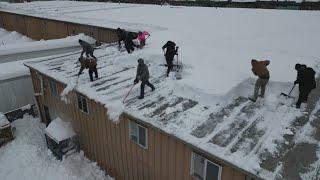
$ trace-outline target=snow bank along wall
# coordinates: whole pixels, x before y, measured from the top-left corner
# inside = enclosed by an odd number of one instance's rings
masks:
[[[158,4],[162,2],[169,3],[170,5],[179,6],[193,6],[212,7],[235,8],[250,8],[273,9],[281,9],[304,10],[320,10],[320,2],[312,2],[304,1],[300,2],[290,1],[259,1],[259,0],[251,2],[241,2],[241,0],[230,0],[220,1],[206,0],[184,1],[185,0],[178,1],[180,0],[172,1],[160,1],[152,0],[154,1],[146,0],[123,0],[120,2],[125,3]],[[90,0],[88,1],[110,2],[110,0]],[[111,2],[119,3],[118,2],[120,1],[116,0],[111,0]]]
[[[31,68],[30,70],[35,93],[41,92],[41,78],[44,88],[43,95],[36,97],[39,105],[41,120],[48,125],[50,121],[58,116],[65,120],[71,121],[74,129],[80,138],[80,147],[88,158],[96,162],[110,175],[117,179],[121,179],[174,180],[192,180],[195,178],[190,175],[191,157],[192,151],[200,154],[212,162],[222,167],[221,176],[221,180],[244,180],[248,177],[243,170],[211,155],[201,151],[196,147],[185,142],[151,125],[125,114],[122,115],[119,123],[115,123],[108,119],[107,110],[102,104],[96,102],[81,94],[85,98],[87,103],[88,113],[83,112],[78,108],[77,93],[73,91],[68,94],[69,104],[61,100],[60,96],[54,96],[51,92],[49,85],[50,80],[56,82],[58,94],[61,94],[66,85],[51,78]],[[129,138],[129,122],[134,122],[146,128],[147,132],[146,138],[147,148],[143,148]]]
[[[83,33],[92,37],[99,41],[104,42],[114,42],[117,40],[116,31],[113,29],[107,28],[88,25],[74,23],[43,18],[13,13],[12,12],[0,11],[0,27],[1,27],[9,31],[16,31],[31,38],[36,40],[45,39],[53,39],[64,38],[68,36],[76,34]]]
[[[23,76],[4,80],[0,80],[0,97],[1,101],[0,106],[0,112],[8,112],[19,108],[28,104],[34,104],[33,90],[32,83],[30,76]]]

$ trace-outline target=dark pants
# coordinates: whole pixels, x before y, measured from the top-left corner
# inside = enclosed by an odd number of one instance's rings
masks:
[[[134,47],[129,45],[125,45],[125,47],[127,51],[129,54],[134,51]]]
[[[93,51],[88,51],[90,52],[86,52],[86,56],[89,57],[89,55],[95,59],[98,59],[93,55]]]
[[[96,80],[98,78],[98,74],[97,69],[96,67],[92,68],[89,68],[89,71],[90,81],[93,81],[93,72],[95,75]]]
[[[172,72],[173,67],[173,63],[174,55],[166,55],[167,69],[167,77],[169,74],[171,70]]]
[[[155,88],[147,79],[146,81],[142,81],[141,84],[141,86],[140,97],[144,97],[144,89],[145,85],[149,86],[153,91]]]
[[[145,40],[141,40],[143,41],[140,41],[140,46],[138,47],[143,48],[145,45]]]
[[[301,89],[303,88],[299,89],[300,93],[299,91],[299,97],[297,102],[296,105],[297,108],[300,108],[302,102],[306,102],[311,91],[311,89]]]

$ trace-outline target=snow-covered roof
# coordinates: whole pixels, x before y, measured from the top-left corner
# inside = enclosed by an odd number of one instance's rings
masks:
[[[74,89],[92,99],[103,104],[108,108],[109,116],[116,118],[120,112],[124,112],[199,148],[205,152],[263,178],[267,178],[271,175],[273,176],[277,173],[276,169],[270,170],[263,166],[262,162],[267,152],[272,154],[278,151],[277,147],[280,142],[288,143],[284,137],[297,133],[293,122],[305,115],[291,105],[295,100],[282,98],[279,94],[283,90],[290,90],[291,83],[270,82],[264,100],[253,103],[244,98],[250,95],[253,89],[254,79],[247,79],[222,96],[207,94],[198,89],[186,86],[182,81],[175,80],[173,76],[165,77],[166,68],[160,65],[164,63],[164,56],[157,54],[150,54],[148,44],[144,49],[135,51],[132,55],[120,51],[114,46],[105,47],[94,52],[98,59],[98,67],[99,79],[90,83],[87,69],[80,77],[77,84],[77,74],[79,70],[78,55],[74,55],[66,57],[29,63],[27,65],[54,79],[66,84],[68,91]],[[153,93],[147,86],[144,100],[137,100],[140,90],[138,84],[133,90],[126,102],[122,104],[123,98],[132,85],[135,77],[137,61],[138,58],[143,58],[149,67],[151,77],[150,82],[154,84],[156,89]],[[182,73],[182,77],[188,76],[186,68]]]
[[[8,126],[10,123],[4,114],[0,112],[0,129],[2,129]]]
[[[70,122],[64,121],[60,118],[58,117],[52,121],[51,122],[45,130],[45,133],[57,143],[70,138],[76,135],[72,127],[72,125]]]
[[[152,5],[121,4],[63,1],[65,2],[36,2],[24,4],[6,5],[3,8],[37,16],[112,28],[120,27],[130,30],[146,30],[150,32],[146,47],[129,55],[125,52],[119,52],[116,47],[110,47],[95,51],[98,61],[99,79],[90,83],[87,72],[80,76],[79,83],[76,84],[77,73],[79,69],[78,56],[72,56],[27,64],[32,68],[68,85],[65,92],[73,89],[106,106],[112,119],[116,119],[120,112],[124,112],[169,134],[197,147],[203,151],[264,179],[270,179],[286,173],[293,175],[307,173],[317,166],[311,163],[318,162],[314,157],[308,167],[292,169],[299,160],[291,157],[293,145],[298,144],[303,140],[317,144],[307,133],[311,126],[306,119],[312,119],[320,107],[311,105],[307,115],[294,108],[294,99],[286,99],[278,95],[283,91],[287,92],[291,87],[296,75],[293,64],[300,62],[314,67],[318,72],[320,36],[317,35],[320,29],[319,12],[245,9],[236,9],[158,6]],[[271,78],[267,87],[266,98],[253,103],[244,98],[252,94],[255,79],[252,74],[250,62],[252,58],[272,60],[269,67]],[[173,40],[180,46],[179,61],[183,63],[182,80],[176,81],[173,77],[165,78],[166,67],[160,65],[165,63],[161,48],[167,40]],[[131,86],[135,77],[137,58],[143,58],[148,65],[151,77],[150,81],[156,86],[156,91],[152,92],[146,87],[146,97],[141,101],[135,97],[139,95],[140,87],[136,86],[125,104],[121,103],[123,98]],[[308,146],[302,146],[301,152],[309,150]],[[315,105],[318,97],[314,97]],[[297,94],[296,88],[293,95]]]

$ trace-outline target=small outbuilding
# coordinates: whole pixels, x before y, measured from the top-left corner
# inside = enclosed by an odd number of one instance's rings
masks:
[[[46,141],[48,147],[56,157],[60,160],[64,157],[76,152],[79,152],[80,149],[79,144],[79,139],[75,132],[74,131],[70,122],[64,121],[60,118],[58,117],[52,121],[45,130]]]
[[[5,115],[0,112],[0,147],[6,143],[14,139],[12,129],[11,123],[8,120]]]

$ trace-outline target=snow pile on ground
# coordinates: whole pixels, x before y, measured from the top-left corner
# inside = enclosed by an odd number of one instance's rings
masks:
[[[84,2],[62,1],[38,2],[15,4],[7,4],[3,8],[17,12],[43,17],[112,28],[120,27],[126,29],[135,31],[144,30],[149,31],[151,35],[147,41],[148,53],[162,56],[161,46],[168,40],[173,40],[180,46],[179,61],[183,63],[187,72],[181,81],[187,86],[199,89],[208,94],[224,94],[237,85],[252,75],[250,62],[252,58],[261,59],[268,59],[272,62],[269,66],[271,81],[289,82],[295,79],[294,65],[298,62],[313,66],[320,60],[319,48],[320,37],[318,33],[320,29],[319,19],[320,15],[317,11],[295,11],[281,10],[214,8],[200,7],[181,7],[148,5]],[[190,23],[195,28],[190,28]]]
[[[95,40],[92,38],[83,34],[78,34],[80,35],[71,36],[64,38],[60,39],[48,40],[44,40],[29,42],[24,42],[17,44],[11,44],[4,46],[0,46],[0,55],[7,55],[19,53],[29,52],[45,50],[53,49],[70,47],[79,46],[79,44],[78,40],[81,39],[93,44],[95,43]]]
[[[5,126],[10,123],[6,117],[5,115],[0,112],[0,130],[2,126]]]
[[[25,116],[24,119],[20,119],[13,122],[13,126],[16,127],[16,136],[14,140],[3,147],[0,148],[0,176],[2,180],[66,180],[64,179],[73,180],[89,180],[93,179],[100,180],[110,180],[112,179],[103,172],[97,165],[97,164],[90,161],[84,157],[83,153],[75,154],[68,157],[62,161],[58,161],[47,148],[44,136],[44,131],[45,125],[39,122],[39,119],[28,116]]]
[[[17,44],[19,44],[23,42],[32,42],[33,40],[14,31],[13,32],[7,31],[4,29],[0,28],[0,48],[10,45]]]

